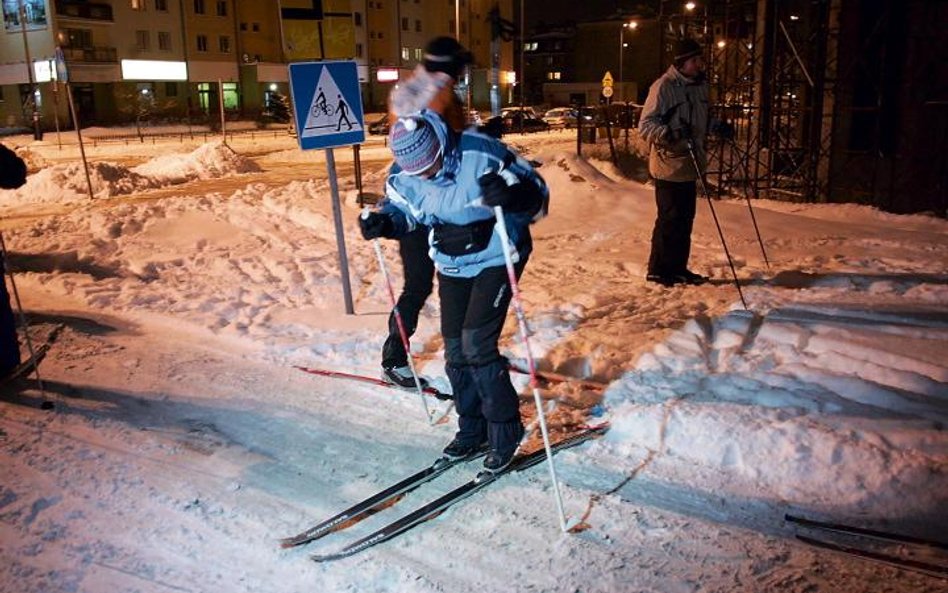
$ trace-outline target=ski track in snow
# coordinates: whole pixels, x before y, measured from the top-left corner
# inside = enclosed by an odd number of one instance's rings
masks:
[[[544,466],[505,478],[414,531],[349,559],[319,566],[308,554],[336,549],[468,478],[473,466],[456,468],[376,516],[300,549],[280,550],[276,542],[426,465],[453,433],[452,423],[428,428],[414,394],[300,374],[292,363],[374,374],[388,303],[371,244],[359,240],[350,187],[343,210],[357,316],[342,315],[335,236],[326,182],[320,178],[277,185],[255,184],[249,164],[246,185],[235,192],[188,195],[82,204],[5,229],[11,264],[35,321],[67,323],[42,369],[58,413],[40,411],[38,391],[24,386],[0,406],[0,449],[6,477],[0,489],[0,588],[33,591],[500,591],[938,591],[940,583],[927,577],[814,550],[794,541],[782,513],[841,518],[937,539],[946,533],[948,382],[948,271],[944,221],[892,216],[857,208],[762,203],[756,210],[773,268],[765,266],[739,200],[717,206],[752,313],[741,309],[716,232],[702,202],[694,234],[692,268],[712,276],[707,287],[661,289],[642,283],[653,214],[651,191],[540,139],[529,145],[555,195],[550,217],[535,226],[535,250],[521,283],[534,349],[542,368],[609,383],[603,395],[563,383],[543,392],[561,403],[549,419],[553,428],[606,417],[613,425],[605,438],[557,456],[568,514],[584,520],[579,535],[560,536]],[[115,175],[113,196],[226,173],[195,156],[163,156]],[[444,387],[436,299],[429,300],[413,344],[422,368]],[[514,323],[507,323],[501,344],[510,356],[525,357]],[[291,151],[260,159],[272,168],[295,157]],[[395,245],[385,244],[391,273],[399,279]],[[524,397],[524,414],[532,417],[532,397]],[[376,185],[383,177],[374,169],[366,177]],[[527,395],[526,377],[514,379]]]

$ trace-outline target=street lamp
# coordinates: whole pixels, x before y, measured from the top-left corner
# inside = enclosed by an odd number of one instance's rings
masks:
[[[623,73],[623,57],[625,44],[624,39],[624,31],[628,29],[633,31],[637,29],[638,25],[638,21],[630,21],[623,24],[620,30],[619,61],[617,84],[620,94],[619,98],[625,101],[624,92],[622,87]]]

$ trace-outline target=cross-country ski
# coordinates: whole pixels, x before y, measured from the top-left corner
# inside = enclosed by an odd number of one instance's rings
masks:
[[[312,559],[318,562],[324,562],[344,558],[391,539],[429,520],[506,475],[514,472],[518,472],[534,466],[544,461],[546,452],[541,448],[534,452],[516,457],[511,464],[501,471],[495,473],[481,472],[468,481],[447,493],[380,528],[375,532],[345,546],[337,552],[313,555]],[[585,430],[554,443],[552,450],[557,451],[578,445],[604,432],[608,427],[603,426]]]

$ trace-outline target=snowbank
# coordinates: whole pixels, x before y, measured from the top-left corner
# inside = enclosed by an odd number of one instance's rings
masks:
[[[130,168],[115,163],[96,161],[89,162],[89,178],[87,182],[85,169],[81,161],[47,167],[35,174],[29,176],[25,185],[17,190],[0,191],[0,205],[10,207],[26,204],[71,202],[89,198],[89,183],[96,198],[107,198],[170,185],[181,184],[198,179],[218,178],[234,174],[258,172],[260,168],[256,163],[238,154],[224,143],[219,141],[206,144],[187,154],[173,154],[156,157],[136,167]]]

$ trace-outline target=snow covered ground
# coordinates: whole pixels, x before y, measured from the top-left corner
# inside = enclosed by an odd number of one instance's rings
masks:
[[[0,191],[0,226],[35,340],[63,325],[41,369],[44,394],[34,380],[4,385],[0,406],[0,590],[20,593],[396,591],[413,592],[945,591],[945,580],[811,547],[793,537],[806,531],[783,522],[785,512],[948,541],[948,222],[925,216],[894,216],[859,206],[753,202],[770,265],[765,263],[744,201],[715,203],[749,307],[741,305],[706,202],[701,201],[693,239],[692,269],[713,277],[709,286],[665,289],[643,283],[654,209],[651,188],[621,178],[608,163],[576,157],[572,135],[556,133],[508,139],[540,166],[552,190],[552,214],[535,226],[536,249],[520,286],[540,368],[606,383],[604,393],[568,383],[542,390],[558,404],[548,420],[557,436],[584,422],[612,421],[606,437],[556,456],[567,513],[580,526],[570,535],[560,534],[547,471],[541,466],[502,480],[414,531],[348,559],[316,565],[308,554],[332,551],[469,478],[475,464],[450,471],[377,515],[300,549],[281,550],[277,542],[426,465],[453,435],[453,420],[429,428],[415,394],[300,373],[293,364],[376,375],[389,300],[372,247],[359,237],[351,149],[336,150],[355,315],[345,315],[324,153],[298,151],[290,137],[237,138],[230,143],[103,144],[90,149],[92,200],[75,147],[12,139],[37,170],[19,191]],[[418,366],[444,388],[437,297],[432,297],[414,342]],[[381,138],[374,138],[361,150],[365,190],[379,192],[389,156]],[[873,548],[948,566],[948,554],[900,546]],[[510,319],[501,345],[513,358],[526,355]],[[535,414],[525,377],[516,376],[527,418]],[[389,272],[400,275],[395,245],[385,244]]]

